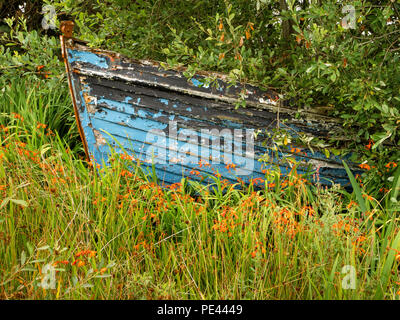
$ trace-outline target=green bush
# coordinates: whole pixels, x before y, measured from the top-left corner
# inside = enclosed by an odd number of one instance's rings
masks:
[[[386,166],[392,162],[398,163],[400,159],[399,143],[400,109],[399,19],[400,1],[317,1],[310,4],[294,0],[235,0],[165,0],[133,1],[123,0],[63,0],[47,1],[42,4],[54,5],[58,17],[72,17],[76,25],[76,37],[89,41],[89,45],[116,51],[133,58],[144,58],[162,61],[165,67],[187,66],[187,77],[200,70],[212,70],[227,73],[233,81],[247,81],[265,88],[273,88],[300,110],[317,110],[342,119],[350,142],[344,146],[341,137],[332,136],[328,142],[332,150],[344,147],[355,152],[353,160],[365,163],[372,169],[369,177],[371,184],[378,186],[394,175]],[[63,77],[63,68],[59,58],[59,44],[57,38],[46,35],[42,30],[30,30],[21,18],[17,24],[15,20],[7,20],[10,30],[3,34],[0,49],[0,69],[3,81],[21,73],[35,77],[49,77],[49,82],[56,81]],[[343,7],[349,4],[355,7],[355,29],[347,29],[342,26],[342,20],[348,12],[342,12]],[[37,68],[43,65],[44,69],[38,72]]]

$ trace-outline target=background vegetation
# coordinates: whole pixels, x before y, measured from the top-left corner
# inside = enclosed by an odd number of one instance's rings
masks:
[[[0,294],[2,298],[163,298],[334,299],[398,299],[400,247],[399,224],[399,128],[400,124],[399,1],[338,1],[202,0],[98,1],[93,0],[19,1],[0,1],[0,205]],[[128,56],[163,61],[165,67],[186,66],[188,76],[199,70],[212,70],[227,73],[233,81],[245,81],[276,90],[300,110],[313,108],[343,119],[347,134],[354,141],[345,148],[355,150],[353,159],[358,161],[367,172],[360,177],[352,177],[353,194],[337,188],[326,190],[308,184],[294,172],[286,180],[275,171],[268,172],[263,192],[251,187],[235,190],[218,179],[209,191],[196,184],[184,182],[167,189],[161,189],[139,171],[128,173],[126,160],[120,159],[97,175],[85,161],[77,132],[60,53],[57,29],[42,29],[42,7],[46,4],[54,5],[58,21],[71,18],[77,25],[76,36],[89,41],[90,45],[118,51]],[[344,29],[342,7],[347,4],[353,5],[357,11],[355,29]],[[41,287],[46,276],[46,264],[57,268],[55,289],[45,290]],[[356,289],[346,290],[343,281],[348,273],[344,266],[353,266],[356,271]],[[337,136],[328,141],[332,152],[339,148]]]

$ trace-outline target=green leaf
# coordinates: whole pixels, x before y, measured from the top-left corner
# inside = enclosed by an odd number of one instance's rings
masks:
[[[22,251],[20,259],[21,263],[21,265],[24,265],[26,261],[26,252],[24,251]]]
[[[392,188],[389,198],[391,202],[397,203],[398,200],[397,199],[400,192],[400,165],[399,165],[395,173]]]
[[[354,176],[348,166],[346,162],[343,159],[343,164],[348,175],[355,194],[357,200],[362,212],[366,214],[367,210],[366,205],[362,196],[362,193],[360,188]]]
[[[34,249],[31,243],[30,242],[26,242],[26,245],[29,255],[32,255],[34,251]]]
[[[45,245],[45,246],[40,247],[36,250],[40,251],[49,249],[51,247],[49,245]]]
[[[20,270],[22,271],[27,271],[34,272],[38,270],[32,267],[25,267]]]
[[[95,278],[108,278],[112,276],[111,274],[104,274],[102,275],[97,275],[93,277]]]
[[[380,276],[380,283],[375,294],[374,299],[380,300],[384,298],[384,294],[386,291],[388,283],[390,279],[394,261],[395,260],[396,250],[399,250],[400,244],[400,232],[398,232],[396,237],[392,242],[390,246],[390,248],[386,258],[385,263]]]
[[[293,25],[293,29],[299,33],[300,35],[302,32],[302,31],[297,25]]]
[[[16,204],[20,205],[24,207],[27,207],[28,205],[28,203],[26,201],[17,199],[10,199],[10,201]]]

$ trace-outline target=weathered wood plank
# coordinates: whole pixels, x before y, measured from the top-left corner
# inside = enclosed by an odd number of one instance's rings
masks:
[[[253,179],[264,179],[266,170],[275,170],[278,166],[283,176],[290,173],[293,163],[297,163],[299,174],[311,174],[317,172],[321,183],[329,186],[332,182],[344,185],[350,184],[340,158],[334,156],[326,158],[324,154],[306,149],[294,144],[275,150],[262,132],[254,139],[254,130],[273,130],[279,121],[285,120],[285,125],[295,133],[303,133],[321,138],[327,138],[335,131],[342,130],[337,120],[317,113],[303,111],[301,118],[296,118],[297,109],[279,102],[277,94],[269,90],[265,91],[248,84],[230,85],[222,75],[217,75],[216,86],[205,87],[201,85],[202,76],[196,76],[188,81],[179,71],[161,69],[158,64],[150,61],[129,60],[116,53],[90,49],[72,40],[63,41],[68,75],[71,82],[71,92],[76,110],[77,119],[88,155],[94,157],[97,162],[107,164],[112,148],[119,152],[126,152],[142,162],[143,167],[150,168],[154,165],[158,178],[166,183],[179,182],[182,177],[191,176],[194,180],[210,182],[210,177],[217,174],[233,183],[240,179],[248,183]],[[240,92],[246,92],[246,108],[234,108]],[[270,158],[263,163],[259,161],[267,154]]]

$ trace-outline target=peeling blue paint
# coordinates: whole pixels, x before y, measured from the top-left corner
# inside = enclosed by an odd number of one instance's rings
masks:
[[[118,109],[123,110],[125,111],[127,107],[131,107],[132,106],[128,103],[124,102],[120,102],[112,100],[101,98],[102,99],[98,99],[97,102],[98,104],[103,103],[104,103],[110,106],[111,107],[120,108]]]
[[[162,110],[159,110],[161,111],[153,115],[153,118],[156,119],[162,116],[163,116]]]
[[[112,110],[105,114],[101,113],[96,114],[95,118],[111,121],[127,125],[141,130],[145,132],[151,129],[165,129],[167,125],[165,124],[160,126],[159,122],[154,120],[161,117],[168,117],[169,120],[173,120],[176,117],[167,113],[160,109],[158,113],[153,113],[148,110],[141,109],[135,110],[131,105],[106,99],[100,99],[99,102],[104,102],[111,107],[115,107],[117,111],[122,112],[124,114],[114,113]],[[259,144],[255,144],[255,150],[260,154],[268,153],[271,157],[277,156],[274,152],[263,147]],[[286,157],[290,156],[297,161],[301,161],[305,159],[300,156],[287,153],[279,153],[277,157]],[[216,137],[203,132],[202,137],[208,139],[212,142]],[[346,177],[345,169],[340,172],[336,170],[335,172],[337,176],[341,176]],[[137,137],[136,133],[131,132],[124,130],[126,134],[132,137]],[[179,129],[177,134],[181,135],[188,134],[184,129]],[[238,124],[227,120],[227,126],[238,126]],[[130,115],[135,115],[144,119],[139,119],[137,118],[133,121],[130,120]],[[222,132],[221,134],[227,139],[231,139],[230,134]],[[192,118],[180,116],[178,117],[185,121],[193,120]],[[319,154],[313,158],[320,158],[324,161],[324,155],[319,153]],[[244,158],[240,158],[234,159],[236,163],[245,161]],[[194,134],[193,130],[188,133]],[[245,142],[243,140],[242,148]],[[259,171],[257,174],[262,175]],[[327,173],[331,173],[328,170]]]
[[[320,151],[309,155],[293,154],[290,149],[275,151],[265,146],[260,142],[256,142],[254,147],[255,159],[251,158],[245,153],[247,141],[232,141],[231,133],[220,131],[216,134],[200,132],[200,128],[211,128],[217,123],[219,127],[231,129],[247,129],[243,123],[227,120],[232,117],[219,117],[215,123],[217,117],[200,117],[208,108],[197,104],[195,99],[191,100],[175,98],[171,99],[161,98],[171,96],[160,91],[153,95],[144,90],[140,97],[131,91],[125,90],[112,86],[113,93],[106,95],[98,89],[97,94],[92,94],[89,113],[84,98],[91,91],[91,87],[79,81],[72,76],[74,86],[77,90],[80,120],[90,153],[98,163],[106,163],[113,148],[120,153],[122,148],[129,154],[144,162],[142,166],[151,172],[152,164],[145,161],[153,160],[156,173],[159,179],[167,183],[179,182],[182,177],[189,176],[194,180],[200,181],[201,177],[194,176],[190,173],[194,170],[201,172],[202,177],[213,176],[217,172],[233,183],[237,182],[238,176],[226,166],[224,159],[229,159],[239,167],[247,161],[254,161],[254,170],[241,174],[240,178],[247,182],[255,178],[265,178],[264,170],[279,168],[282,175],[288,174],[291,170],[288,164],[281,160],[289,157],[298,162],[306,163],[310,160],[324,161],[328,160]],[[85,51],[73,50],[68,49],[69,62],[78,62],[87,63],[95,67],[105,69],[109,68],[108,61],[104,56]],[[329,185],[331,177],[337,183],[348,184],[347,173],[343,168],[323,167],[319,170],[321,182]],[[177,137],[170,136],[168,121],[178,120]],[[214,161],[210,167],[199,167],[199,158],[207,159],[211,156]],[[202,81],[192,77],[191,81],[195,87],[209,88]],[[259,162],[258,159],[265,154],[270,155],[271,163]],[[298,168],[298,174],[313,173],[304,165]],[[200,148],[203,144],[201,139],[208,139],[210,144],[205,151]],[[332,155],[329,160],[339,163],[341,159]],[[219,86],[217,90],[222,93],[227,87]],[[160,79],[152,75],[147,79],[152,79],[156,82]],[[154,151],[154,158],[148,159],[150,151]],[[167,163],[159,163],[157,159],[167,159]],[[196,130],[187,128],[195,123]],[[153,148],[159,144],[163,143],[165,147]],[[296,126],[292,126],[293,131],[300,131]],[[173,110],[162,105],[169,106],[171,101]],[[203,178],[207,182],[212,182],[211,178]],[[101,144],[97,139],[101,132]],[[220,145],[215,142],[222,141]]]
[[[159,99],[160,102],[166,105],[170,104],[168,103],[170,102],[166,99]]]
[[[142,110],[138,110],[138,116],[144,118],[146,118],[147,114],[146,112]]]
[[[194,86],[199,87],[209,88],[209,85],[208,84],[204,84],[204,83],[195,78],[191,78],[191,81]]]
[[[68,49],[69,58],[69,62],[71,63],[76,61],[91,64],[100,68],[106,69],[109,67],[105,57],[100,57],[100,56],[94,53],[89,52],[85,51],[80,51]]]

